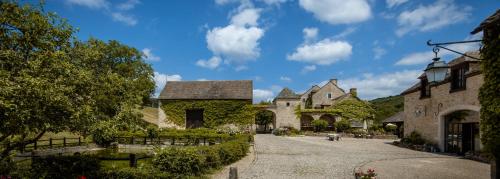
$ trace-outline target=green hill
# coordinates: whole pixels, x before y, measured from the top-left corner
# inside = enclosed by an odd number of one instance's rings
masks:
[[[370,101],[376,111],[375,114],[375,120],[374,122],[379,124],[385,119],[397,113],[398,112],[403,111],[404,103],[404,97],[400,95],[396,96],[392,96],[374,99]]]

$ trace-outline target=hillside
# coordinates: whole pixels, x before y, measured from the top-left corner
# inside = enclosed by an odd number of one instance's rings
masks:
[[[397,96],[392,96],[380,98],[375,99],[370,101],[376,111],[375,116],[375,123],[380,123],[385,119],[397,113],[398,112],[403,111],[404,104],[404,100],[403,96],[399,95]]]

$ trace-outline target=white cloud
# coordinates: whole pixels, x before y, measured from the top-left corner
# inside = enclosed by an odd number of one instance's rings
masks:
[[[274,95],[273,91],[264,89],[254,89],[253,92],[253,99],[254,103],[257,103],[264,100],[265,101],[271,101],[274,96]]]
[[[179,75],[178,74],[170,75],[165,74],[157,72],[154,72],[154,80],[156,85],[155,92],[155,96],[157,97],[160,93],[161,91],[164,87],[168,80],[169,81],[181,81],[182,79],[183,78]]]
[[[307,65],[309,66],[304,66],[302,70],[301,71],[302,74],[309,73],[307,72],[315,71],[316,70],[316,66],[314,65]]]
[[[259,0],[262,1],[268,5],[278,5],[282,3],[284,3],[288,0]]]
[[[346,29],[340,33],[332,37],[335,39],[338,39],[346,37],[351,34],[355,32],[356,30],[356,28],[352,27],[350,27]]]
[[[417,82],[417,77],[423,72],[419,70],[404,70],[395,72],[376,75],[370,73],[364,74],[360,77],[348,78],[339,80],[340,87],[347,90],[351,88],[357,88],[359,97],[366,99],[372,99],[380,97],[385,97],[387,96],[400,94],[402,91],[410,87]]]
[[[127,10],[131,10],[131,9],[135,8],[135,6],[141,3],[139,0],[129,0],[125,2],[117,5],[117,9],[125,11]]]
[[[318,28],[310,27],[312,28],[304,28],[303,31],[304,37],[303,37],[306,42],[308,42],[316,40],[318,33]]]
[[[405,56],[395,63],[395,65],[417,65],[430,63],[435,56],[433,52],[429,50],[430,51],[412,53]],[[448,48],[463,53],[471,51],[475,51],[479,50],[480,44],[481,43],[465,43],[461,44],[454,44],[446,46]],[[440,50],[439,54],[438,52],[438,57],[444,58],[447,57],[456,57],[460,55],[446,50]],[[469,36],[463,40],[466,40],[481,39],[482,35],[482,33],[477,34],[472,36]]]
[[[310,44],[304,44],[298,47],[294,53],[290,55],[287,55],[287,59],[293,61],[298,61],[310,63],[320,65],[329,65],[338,61],[344,59],[348,57],[352,54],[352,46],[348,42],[344,41],[334,41],[327,38],[323,40],[316,43]]]
[[[124,23],[127,25],[132,26],[136,25],[138,21],[137,20],[134,16],[126,14],[119,12],[114,12],[112,13],[111,13],[113,20],[116,21]]]
[[[371,17],[371,11],[369,3],[365,0],[299,0],[299,5],[307,11],[313,13],[316,18],[320,20],[334,25],[337,24],[348,24],[360,22],[367,20]]]
[[[204,78],[200,78],[195,81],[208,81],[208,79]]]
[[[142,51],[142,52],[145,56],[145,60],[152,61],[160,61],[161,58],[153,54],[151,49],[147,48],[144,48]]]
[[[71,5],[78,5],[87,7],[93,9],[99,9],[103,8],[105,9],[109,8],[109,2],[108,2],[105,0],[67,0],[66,2]]]
[[[377,46],[373,48],[374,58],[375,59],[379,59],[384,55],[386,54],[386,50],[385,49],[378,46]]]
[[[258,24],[257,22],[260,16],[260,13],[261,9],[249,8],[243,10],[231,18],[231,23],[237,26],[247,26],[245,25],[253,26],[257,26]]]
[[[218,67],[222,61],[220,57],[216,56],[213,56],[213,57],[207,60],[205,60],[201,59],[196,62],[196,65],[202,67],[210,69],[214,69]]]
[[[386,0],[387,7],[390,8],[398,6],[407,2],[409,0]]]
[[[290,77],[282,76],[281,75],[280,80],[286,82],[291,82],[292,80]]]
[[[234,64],[238,66],[243,66],[248,61],[256,60],[260,55],[259,40],[264,36],[264,30],[256,25],[259,17],[260,9],[248,8],[243,9],[239,9],[238,13],[232,17],[231,22],[228,26],[222,27],[216,27],[207,31],[206,37],[208,49],[212,51],[214,55],[222,58],[226,64]]]
[[[424,32],[433,30],[438,29],[450,25],[454,24],[459,23],[466,20],[470,17],[471,7],[460,7],[454,4],[453,0],[439,0],[434,3],[427,6],[420,5],[419,7],[413,10],[409,11],[405,11],[401,13],[398,17],[398,24],[399,28],[395,31],[398,36],[402,36],[409,32],[413,31],[417,31]]]

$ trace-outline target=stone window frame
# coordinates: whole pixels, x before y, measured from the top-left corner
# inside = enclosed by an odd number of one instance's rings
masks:
[[[467,75],[466,77],[466,75],[469,70],[469,67],[468,63],[464,63],[462,64],[456,65],[450,68],[450,93],[451,93],[459,91],[466,90]]]

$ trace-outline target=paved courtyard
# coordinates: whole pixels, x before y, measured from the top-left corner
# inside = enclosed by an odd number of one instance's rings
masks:
[[[361,139],[345,138],[341,141],[336,142],[329,141],[322,137],[283,137],[261,134],[255,136],[255,155],[252,163],[238,169],[240,178],[349,178],[353,178],[353,170],[358,167],[367,168],[367,167],[374,168],[379,174],[378,178],[473,178],[478,179],[485,178],[489,178],[489,165],[482,163],[449,156],[415,151],[394,146],[389,144],[392,140],[368,139]]]

